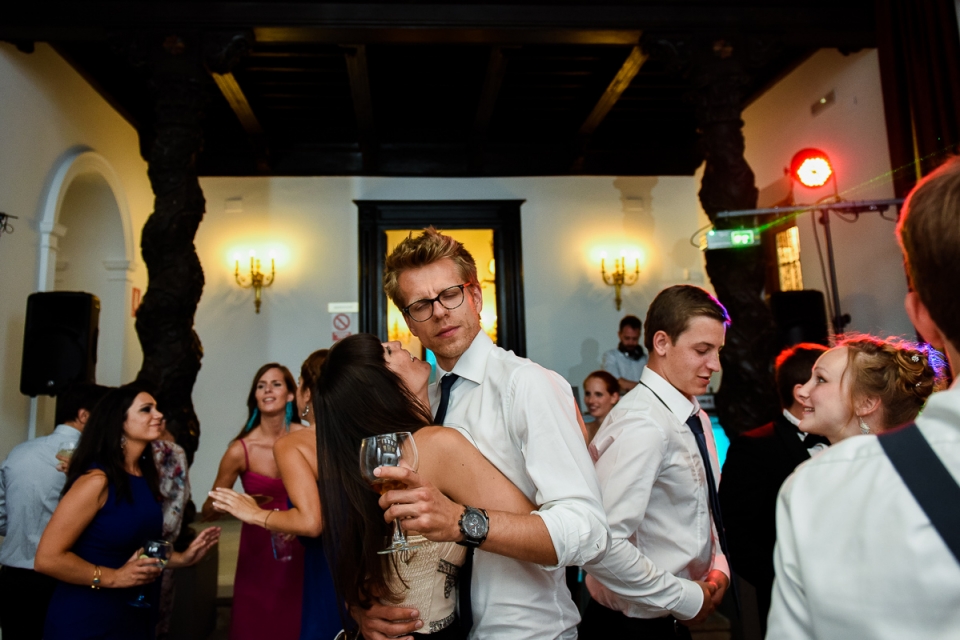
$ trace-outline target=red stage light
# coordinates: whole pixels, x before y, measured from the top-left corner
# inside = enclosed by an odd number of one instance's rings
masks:
[[[791,162],[790,174],[804,186],[810,188],[820,187],[827,183],[833,173],[832,167],[828,157],[825,153],[817,149],[807,148],[796,153]]]

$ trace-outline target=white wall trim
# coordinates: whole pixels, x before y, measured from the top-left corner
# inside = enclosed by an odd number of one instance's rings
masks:
[[[39,265],[36,286],[37,291],[53,290],[53,273],[56,262],[57,239],[63,236],[66,229],[58,223],[63,200],[73,180],[81,175],[93,173],[103,178],[111,189],[120,213],[124,242],[124,256],[129,266],[127,270],[132,271],[136,266],[133,227],[126,194],[120,177],[105,158],[88,147],[82,145],[73,148],[65,153],[54,167],[48,186],[45,191],[37,224],[40,238]]]

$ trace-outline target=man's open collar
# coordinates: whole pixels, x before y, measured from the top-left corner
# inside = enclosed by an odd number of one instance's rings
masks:
[[[700,407],[695,397],[692,403],[678,390],[648,366],[642,372],[640,382],[645,385],[657,395],[682,424],[694,413],[699,412]]]
[[[468,348],[460,357],[451,372],[447,372],[438,365],[437,380],[447,373],[454,373],[461,377],[481,385],[484,375],[488,356],[494,345],[489,336],[481,329]]]

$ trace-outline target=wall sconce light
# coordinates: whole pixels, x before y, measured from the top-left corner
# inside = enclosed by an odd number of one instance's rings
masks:
[[[604,252],[601,256],[601,274],[605,284],[615,287],[615,304],[618,311],[621,309],[621,288],[624,286],[630,286],[634,284],[638,281],[640,271],[639,266],[639,257],[635,257],[635,272],[631,274],[626,272],[626,255],[622,253],[620,259],[615,259],[615,263],[613,272],[608,274],[605,269],[605,263],[606,255]]]
[[[244,282],[239,270],[239,257],[235,257],[235,277],[237,284],[243,288],[253,288],[255,293],[255,305],[256,313],[259,314],[261,303],[261,294],[262,288],[271,286],[275,278],[275,259],[271,256],[270,260],[271,264],[271,271],[268,277],[261,272],[260,260],[256,259],[256,255],[255,251],[250,251],[250,277],[248,282]]]

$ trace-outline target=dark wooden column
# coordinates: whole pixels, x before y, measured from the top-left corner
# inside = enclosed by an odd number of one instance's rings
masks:
[[[149,76],[156,117],[150,132],[141,131],[141,146],[149,165],[148,174],[155,197],[155,209],[144,226],[141,241],[142,255],[148,271],[149,283],[136,317],[136,328],[143,352],[143,363],[137,379],[155,387],[159,406],[166,416],[168,428],[187,453],[191,463],[199,443],[200,427],[192,402],[192,392],[203,354],[200,340],[194,329],[194,317],[204,284],[204,275],[194,244],[195,235],[205,211],[205,200],[199,184],[196,163],[204,142],[201,120],[205,106],[215,88],[208,72],[226,73],[247,44],[243,35],[217,34],[204,36],[193,34],[143,35],[134,46]]]
[[[667,57],[678,70],[687,74],[694,86],[690,98],[694,103],[701,151],[706,165],[698,197],[706,213],[717,228],[758,224],[757,220],[727,220],[716,217],[719,212],[756,208],[758,194],[753,172],[745,160],[741,113],[747,76],[745,60],[760,61],[771,49],[767,42],[746,42],[735,47],[730,41],[718,38],[658,38],[652,35],[646,46],[658,55]],[[761,247],[706,251],[706,270],[718,297],[730,314],[732,322],[720,357],[723,370],[721,386],[716,396],[717,412],[721,423],[730,437],[771,421],[780,411],[773,376],[775,329],[773,316],[763,298],[766,265]]]

